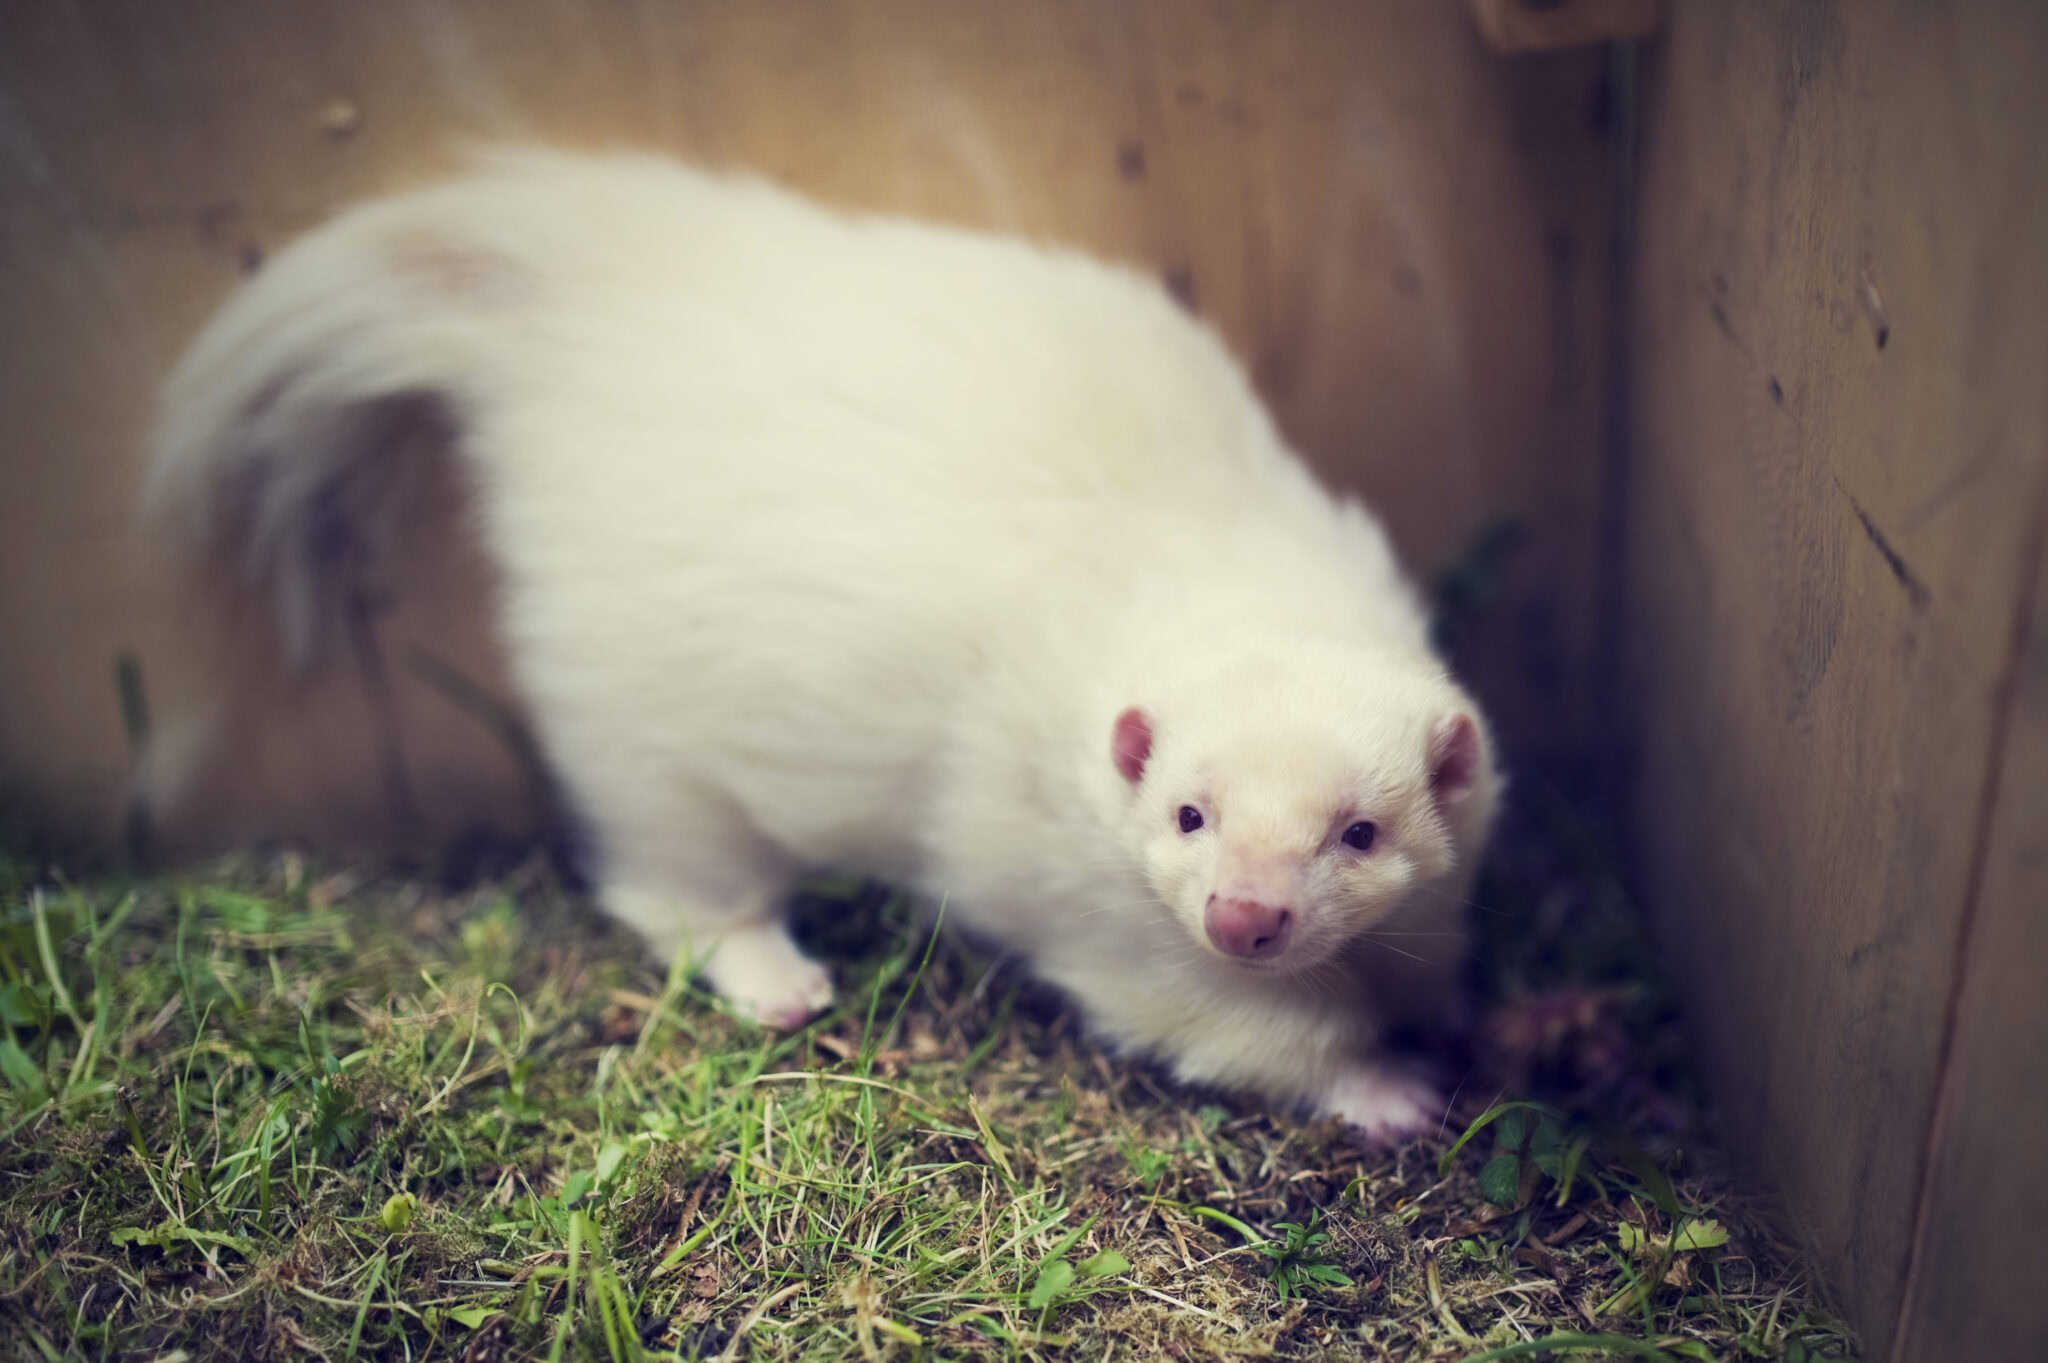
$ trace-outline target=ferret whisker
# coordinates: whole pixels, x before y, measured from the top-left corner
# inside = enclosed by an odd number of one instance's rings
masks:
[[[1377,935],[1368,934],[1359,939],[1391,953],[1422,964],[1428,964],[1432,963],[1427,958],[1394,946],[1379,939]]]

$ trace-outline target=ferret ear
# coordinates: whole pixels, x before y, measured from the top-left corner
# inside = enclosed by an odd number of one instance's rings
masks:
[[[1117,769],[1130,784],[1135,785],[1142,780],[1152,744],[1152,733],[1149,717],[1138,707],[1129,707],[1118,716],[1113,727],[1112,753]]]
[[[1471,716],[1462,712],[1455,712],[1438,720],[1432,730],[1430,745],[1431,792],[1440,807],[1449,807],[1462,801],[1472,790],[1478,778],[1482,754],[1477,726]]]

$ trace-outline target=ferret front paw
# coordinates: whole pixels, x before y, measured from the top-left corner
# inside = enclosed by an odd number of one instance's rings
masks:
[[[765,924],[734,928],[720,939],[704,970],[705,979],[742,1017],[771,1028],[788,1031],[802,1025],[830,1005],[834,990],[826,967],[802,955],[779,925]]]
[[[1331,1084],[1323,1100],[1322,1109],[1359,1129],[1375,1145],[1390,1147],[1424,1134],[1440,1125],[1449,1106],[1434,1085],[1396,1066],[1382,1062],[1363,1062],[1347,1069]]]

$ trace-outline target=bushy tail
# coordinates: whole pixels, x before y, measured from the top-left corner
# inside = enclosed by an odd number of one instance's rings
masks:
[[[489,391],[508,301],[531,272],[506,248],[519,240],[492,226],[491,185],[480,180],[390,199],[351,211],[281,252],[219,312],[187,351],[162,390],[143,493],[144,522],[189,559],[218,554],[254,589],[271,595],[286,657],[301,667],[317,654],[338,570],[391,522],[410,449],[423,435],[443,442],[466,426]]]

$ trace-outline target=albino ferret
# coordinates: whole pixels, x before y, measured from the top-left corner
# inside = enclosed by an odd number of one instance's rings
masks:
[[[393,405],[428,403],[452,426],[500,586],[501,638],[551,764],[595,836],[600,901],[662,954],[685,950],[737,1010],[775,1027],[800,1023],[832,998],[829,973],[795,949],[779,912],[792,883],[813,867],[858,870],[920,892],[1069,992],[1116,1045],[1166,1061],[1178,1076],[1335,1113],[1383,1140],[1414,1132],[1442,1115],[1437,1098],[1375,1050],[1397,999],[1447,1000],[1454,988],[1464,896],[1502,789],[1484,720],[1429,647],[1424,613],[1372,515],[1322,489],[1288,448],[1225,347],[1146,279],[1066,251],[893,219],[831,212],[781,189],[642,157],[516,152],[493,157],[470,177],[352,209],[279,254],[214,317],[167,382],[155,435],[145,508],[186,553],[225,549],[275,592],[284,643],[303,662],[317,643],[324,553],[351,480],[400,455],[388,436]]]

